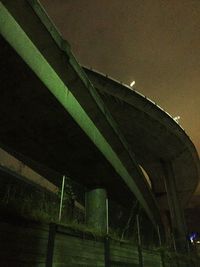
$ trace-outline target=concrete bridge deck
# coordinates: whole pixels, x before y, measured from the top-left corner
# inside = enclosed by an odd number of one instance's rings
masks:
[[[187,203],[199,180],[199,160],[196,150],[186,134],[174,120],[149,100],[135,92],[131,91],[123,85],[97,73],[87,70],[85,73],[74,57],[67,42],[63,40],[45,12],[37,1],[30,0],[16,1],[0,1],[1,53],[1,67],[2,83],[0,105],[0,119],[1,123],[0,136],[1,145],[11,153],[20,158],[24,155],[62,173],[68,173],[76,179],[91,188],[97,186],[106,188],[110,196],[126,205],[130,204],[131,200],[137,199],[148,215],[154,225],[161,224],[160,214],[157,202],[162,203],[162,207],[166,208],[166,192],[164,180],[169,165],[173,167],[173,172],[182,204]],[[144,167],[153,182],[153,192],[149,187],[141,170],[139,164]],[[32,164],[28,160],[26,164]]]
[[[3,85],[1,89],[2,93],[1,101],[1,145],[16,156],[24,155],[62,173],[68,173],[76,179],[89,187],[101,186],[106,188],[110,197],[130,205],[130,200],[137,199],[145,210],[155,225],[160,222],[160,216],[156,202],[133,153],[101,98],[73,56],[66,42],[62,39],[37,1],[1,1],[1,8],[1,53],[1,70]]]

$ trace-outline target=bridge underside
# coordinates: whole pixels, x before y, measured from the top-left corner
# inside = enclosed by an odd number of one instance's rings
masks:
[[[14,155],[36,169],[41,173],[46,174],[42,165],[54,170],[62,174],[66,174],[81,183],[89,187],[97,186],[104,187],[108,190],[111,197],[115,199],[120,199],[128,204],[130,199],[134,199],[126,185],[121,183],[120,178],[108,162],[82,130],[55,98],[46,88],[43,84],[5,40],[1,37],[0,41],[1,59],[1,74],[2,82],[1,87],[0,110],[0,124],[1,122],[0,134],[1,146]],[[57,177],[50,177],[51,180],[58,185],[61,181],[54,179]],[[122,198],[123,194],[126,198]],[[39,162],[39,165],[34,162]]]
[[[167,206],[166,190],[164,184],[163,162],[172,162],[179,195],[184,206],[195,187],[198,179],[198,159],[193,145],[177,124],[162,111],[145,98],[135,94],[123,86],[101,75],[87,71],[88,77],[73,56],[68,45],[63,40],[37,1],[17,1],[2,1],[5,7],[2,12],[1,26],[4,36],[8,43],[2,38],[0,39],[2,85],[0,103],[0,145],[6,150],[46,177],[43,166],[54,170],[59,173],[67,175],[90,188],[97,187],[102,187],[106,188],[110,197],[126,205],[131,205],[132,201],[137,199],[155,225],[160,223],[160,213],[153,194],[147,184],[138,163],[143,166],[151,178],[153,185],[153,190],[159,201],[164,203],[163,208]],[[61,182],[50,174],[50,180],[56,184]]]
[[[94,71],[85,68],[86,73],[101,96],[112,115],[117,122],[122,132],[134,153],[139,163],[147,172],[152,182],[153,190],[162,209],[168,209],[167,193],[164,181],[165,173],[164,168],[164,164],[169,162],[172,165],[179,197],[183,207],[187,204],[197,185],[199,178],[199,158],[193,145],[183,130],[171,117],[150,101],[143,96],[124,85],[106,76]]]

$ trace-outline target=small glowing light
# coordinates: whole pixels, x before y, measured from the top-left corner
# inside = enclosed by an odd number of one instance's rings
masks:
[[[194,241],[197,236],[197,233],[194,233],[190,234],[189,238],[191,243],[194,244]]]
[[[177,123],[179,123],[180,117],[181,116],[177,116],[173,118]]]
[[[198,244],[200,244],[200,241],[195,242]]]
[[[135,81],[133,81],[130,83],[130,87],[133,87],[135,85]]]

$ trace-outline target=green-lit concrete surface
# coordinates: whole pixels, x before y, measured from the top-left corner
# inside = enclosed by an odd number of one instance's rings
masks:
[[[18,1],[1,1],[1,11],[0,24],[2,37],[1,47],[4,54],[1,61],[5,63],[1,70],[4,81],[2,98],[0,104],[1,108],[0,117],[2,126],[0,132],[1,142],[10,149],[17,153],[26,155],[64,174],[69,172],[72,177],[91,188],[95,186],[106,188],[110,197],[127,204],[137,200],[146,212],[156,228],[161,223],[158,205],[164,210],[168,208],[167,199],[167,185],[164,181],[164,173],[163,164],[170,161],[174,174],[174,178],[177,188],[174,192],[173,201],[179,198],[182,206],[186,204],[197,184],[199,179],[199,159],[193,144],[185,133],[171,117],[149,100],[137,93],[132,91],[125,86],[102,75],[86,69],[86,75],[70,51],[70,47],[61,37],[40,5],[38,1]],[[140,168],[139,163],[150,176],[152,186],[152,192],[149,187]],[[182,233],[180,224],[181,216],[176,212],[176,220]],[[9,70],[7,74],[5,69]]]
[[[41,27],[41,31],[45,31],[43,26],[33,11],[30,5],[25,1],[20,2],[2,1],[6,7],[1,3],[1,32],[4,37],[30,67],[33,71],[63,106],[107,159],[113,167],[116,173],[122,178],[126,185],[139,201],[148,214],[156,226],[156,220],[159,224],[159,213],[154,198],[145,182],[143,175],[136,162],[130,150],[119,132],[115,123],[111,124],[112,119],[107,110],[94,92],[91,96],[92,86],[87,78],[81,73],[81,69],[76,62],[76,67],[70,62],[74,62],[73,57],[71,54],[65,56],[65,60],[63,62],[63,52],[58,48],[56,43],[49,43],[48,50],[40,47],[48,44],[47,40],[52,36],[46,31],[44,35],[37,33],[40,29],[33,26],[35,19],[37,26]],[[26,11],[31,13],[26,23],[22,13]],[[58,51],[58,62],[55,62],[56,52]],[[66,70],[59,67],[64,63]],[[50,51],[55,48],[55,55]],[[91,102],[86,99],[89,95]],[[102,111],[103,109],[107,115],[107,118]],[[69,57],[69,65],[67,62],[67,57]],[[38,1],[33,1],[35,6]],[[15,7],[18,3],[18,9]],[[46,34],[48,38],[44,39]],[[99,101],[97,106],[96,100]],[[97,116],[102,119],[99,120]]]

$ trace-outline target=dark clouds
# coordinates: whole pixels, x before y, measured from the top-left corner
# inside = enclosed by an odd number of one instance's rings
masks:
[[[41,1],[49,14],[64,37],[71,45],[75,55],[82,65],[90,66],[119,80],[129,84],[135,78],[137,90],[150,98],[167,111],[173,116],[180,115],[181,117],[180,123],[192,139],[200,154],[200,142],[199,138],[200,126],[200,0],[97,0],[43,0]]]

